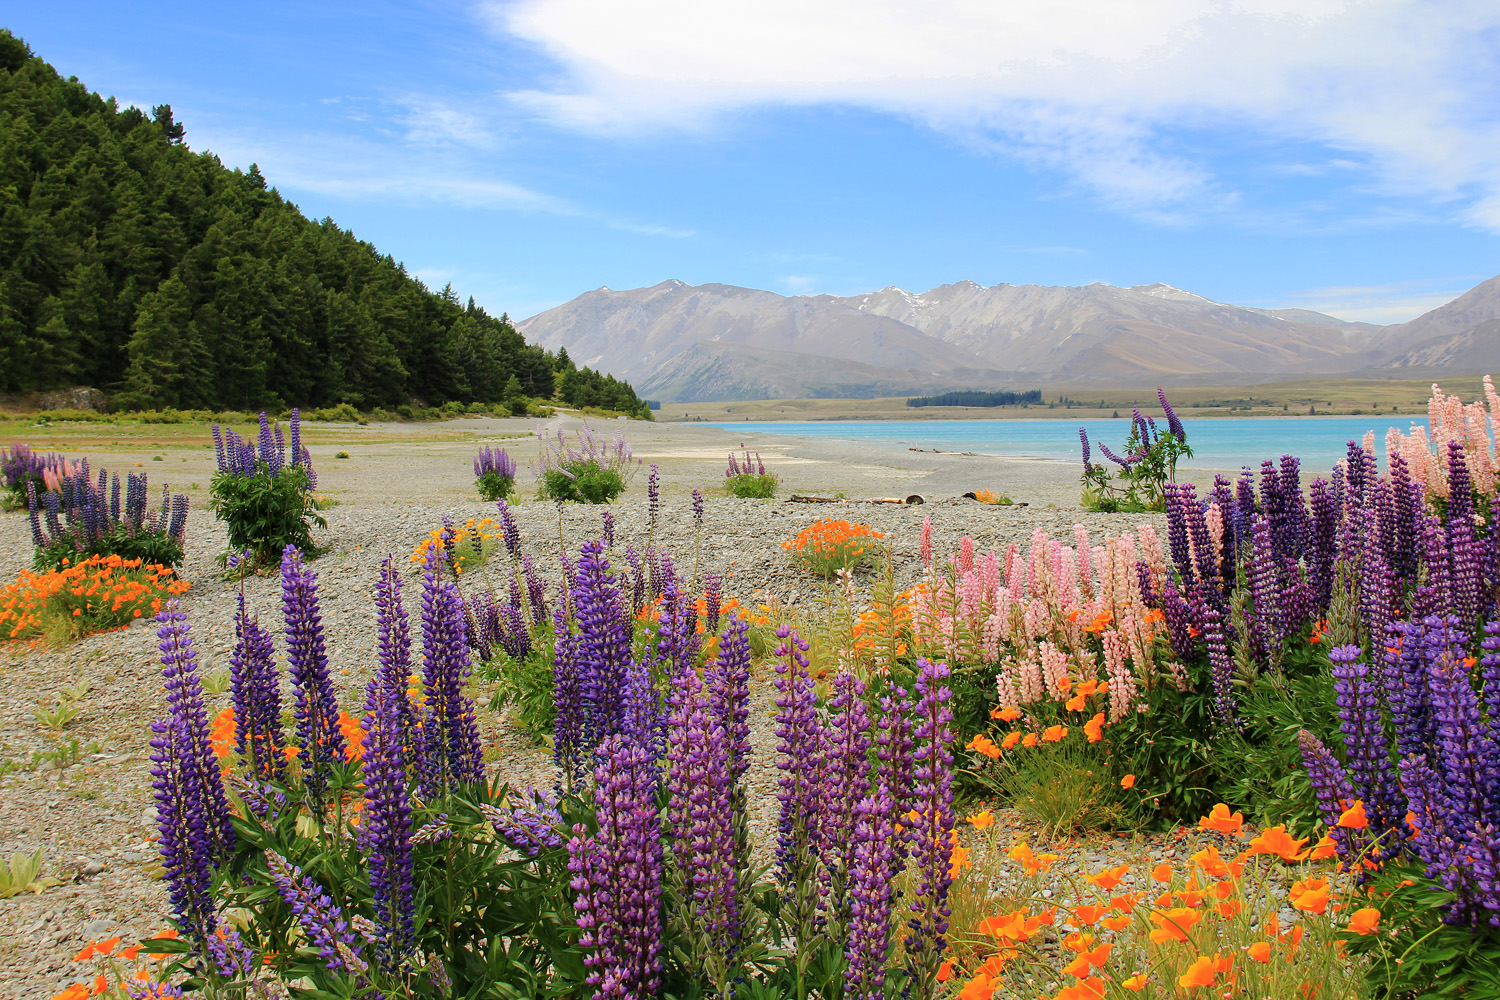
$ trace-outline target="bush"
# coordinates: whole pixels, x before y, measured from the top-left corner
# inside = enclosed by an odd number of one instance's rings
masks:
[[[1159,386],[1158,396],[1168,421],[1168,429],[1164,432],[1156,426],[1155,421],[1144,417],[1138,407],[1134,410],[1130,434],[1126,444],[1124,457],[1116,456],[1102,441],[1099,445],[1102,454],[1120,470],[1112,474],[1105,464],[1092,464],[1090,444],[1085,427],[1079,428],[1084,463],[1082,506],[1099,512],[1139,512],[1164,510],[1166,505],[1166,486],[1175,481],[1175,466],[1181,458],[1192,456],[1183,425],[1172,409],[1164,391]]]
[[[186,495],[168,496],[164,488],[160,510],[149,510],[147,475],[128,473],[123,498],[119,476],[113,477],[112,490],[106,473],[101,469],[96,482],[91,479],[87,460],[66,465],[72,472],[61,476],[48,469],[43,476],[48,490],[39,494],[34,483],[28,484],[28,506],[34,546],[33,569],[57,569],[90,556],[114,556],[166,566],[179,566],[184,558],[183,548],[188,502]]]
[[[50,471],[55,476],[70,475],[78,469],[78,462],[68,462],[61,454],[51,453],[44,455],[35,452],[25,443],[15,442],[9,450],[0,449],[0,487],[4,488],[0,496],[0,509],[6,510],[25,509],[27,505],[28,483],[39,491],[49,488],[45,476]]]
[[[569,444],[563,430],[559,428],[554,438],[538,433],[542,451],[538,463],[533,467],[538,479],[538,498],[595,504],[611,502],[622,492],[642,463],[634,458],[629,445],[622,435],[616,434],[607,439],[597,433],[586,422],[575,434],[576,447]]]
[[[730,494],[740,498],[770,499],[774,498],[779,482],[778,478],[767,471],[763,462],[757,452],[753,461],[747,449],[742,462],[731,452],[728,456],[726,472],[726,489]]]
[[[474,459],[475,485],[482,499],[492,502],[508,497],[513,490],[517,462],[503,449],[493,449],[486,445]]]
[[[0,592],[0,640],[40,639],[56,645],[89,633],[122,626],[139,617],[153,616],[161,610],[162,598],[183,594],[189,587],[187,581],[177,579],[169,566],[155,565],[114,555],[92,555],[83,560],[36,573],[23,571],[17,581]]]
[[[213,427],[219,470],[211,481],[212,507],[217,518],[225,523],[229,545],[224,557],[249,552],[252,566],[277,563],[288,545],[310,555],[318,551],[311,534],[313,524],[326,529],[327,521],[319,515],[314,492],[317,480],[306,448],[300,444],[300,413],[293,409],[290,424],[290,465],[287,460],[288,447],[279,423],[272,430],[265,413],[261,413],[259,443],[246,442],[233,431]]]

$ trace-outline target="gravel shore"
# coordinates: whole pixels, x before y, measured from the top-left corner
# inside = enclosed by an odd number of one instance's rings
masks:
[[[148,873],[155,861],[147,736],[161,703],[154,628],[144,623],[57,649],[0,646],[0,857],[45,848],[44,872],[62,885],[0,902],[0,997],[46,999],[88,971],[70,958],[86,942],[118,933],[128,939],[158,931],[167,908],[164,887]],[[932,453],[848,442],[743,435],[705,427],[610,422],[599,429],[626,433],[640,458],[661,468],[663,504],[656,542],[690,570],[695,547],[690,492],[699,487],[706,495],[700,568],[726,576],[725,594],[747,602],[768,590],[790,604],[815,595],[816,580],[791,568],[780,543],[822,517],[858,519],[885,533],[902,586],[916,581],[922,519],[933,518],[935,551],[948,552],[968,533],[982,552],[1028,542],[1037,527],[1071,541],[1074,523],[1084,524],[1095,540],[1137,527],[1143,516],[1090,514],[1079,509],[1077,468],[1069,464]],[[446,515],[458,521],[495,512],[473,495],[470,459],[482,441],[509,447],[521,462],[520,485],[529,489],[533,441],[506,439],[533,431],[531,421],[472,419],[442,425],[460,441],[389,443],[402,427],[348,428],[347,443],[313,447],[321,493],[337,503],[325,512],[327,554],[316,560],[330,662],[343,705],[356,705],[375,662],[372,594],[380,562],[389,553],[408,569],[413,548]],[[205,671],[227,670],[236,586],[219,581],[215,557],[225,548],[225,533],[206,508],[212,449],[152,465],[152,453],[96,455],[94,464],[122,472],[137,465],[193,498],[184,575],[193,585],[183,601]],[[719,496],[726,452],[744,442],[783,480],[783,492],[859,498],[922,496],[922,505],[748,501]],[[599,532],[600,510],[528,500],[515,508],[526,549],[545,567],[561,541],[571,548]],[[492,772],[514,783],[551,785],[552,760],[502,717],[487,711],[480,714]],[[754,824],[759,832],[775,829],[770,697],[757,685]],[[0,580],[11,581],[31,560],[31,539],[25,515],[0,514]],[[642,545],[646,534],[646,470],[641,470],[614,510],[618,541]],[[1177,850],[1164,842],[1106,838],[1075,848],[1083,865]],[[81,716],[55,735],[32,714],[57,702],[60,687],[89,684]],[[246,581],[247,601],[266,621],[279,621],[280,580],[272,577]],[[981,487],[1012,496],[1017,506],[987,506],[960,496]],[[80,750],[76,764],[41,757],[74,741]],[[228,705],[227,692],[209,698],[211,714]],[[416,577],[411,573],[406,604],[415,608]],[[378,429],[387,440],[362,445]]]

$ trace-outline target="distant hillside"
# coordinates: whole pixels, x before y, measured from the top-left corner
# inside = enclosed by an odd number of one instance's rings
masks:
[[[630,386],[526,342],[506,317],[493,317],[447,288],[436,294],[407,274],[403,265],[329,221],[312,222],[268,185],[257,169],[229,170],[209,152],[195,153],[166,103],[146,114],[66,80],[11,33],[0,28],[0,394],[85,385],[106,390],[114,405],[195,408],[307,406],[501,401],[517,394],[551,397],[557,390],[568,403],[646,412]]]
[[[1075,287],[949,284],[916,295],[893,286],[858,297],[788,296],[719,284],[691,286],[675,280],[627,292],[601,288],[522,322],[519,327],[544,346],[567,343],[581,356],[639,382],[651,397],[669,401],[815,397],[834,393],[854,397],[964,389],[1007,389],[1052,380],[1152,383],[1213,379],[1229,382],[1358,371],[1399,366],[1473,371],[1495,367],[1500,350],[1491,321],[1500,320],[1500,278],[1401,328],[1351,323],[1308,310],[1269,310],[1223,304],[1165,284],[1121,288],[1103,284]]]

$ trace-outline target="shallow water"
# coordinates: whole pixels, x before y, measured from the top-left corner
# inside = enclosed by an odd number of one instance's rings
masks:
[[[853,440],[861,442],[1072,462],[1081,461],[1079,424],[1060,419],[1019,420],[977,420],[758,422],[750,421],[701,425],[755,433]],[[1257,468],[1264,459],[1278,460],[1284,454],[1296,455],[1309,476],[1327,472],[1346,454],[1349,440],[1362,440],[1367,430],[1375,433],[1377,454],[1383,455],[1386,431],[1393,426],[1408,432],[1414,423],[1425,424],[1425,418],[1409,416],[1396,417],[1313,417],[1191,419],[1185,425],[1194,456],[1180,463],[1183,468],[1232,469],[1247,465]],[[1093,461],[1104,461],[1096,443],[1102,441],[1119,455],[1130,430],[1130,419],[1083,420],[1093,446]]]

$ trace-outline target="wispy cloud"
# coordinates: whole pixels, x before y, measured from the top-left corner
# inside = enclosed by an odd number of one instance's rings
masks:
[[[1345,320],[1383,325],[1405,322],[1455,299],[1485,277],[1470,275],[1419,281],[1405,281],[1371,285],[1333,286],[1294,292],[1268,307],[1309,309]]]
[[[1118,209],[1167,224],[1240,211],[1242,196],[1209,153],[1174,142],[1182,136],[1228,130],[1270,145],[1283,141],[1322,146],[1327,159],[1303,156],[1284,173],[1363,169],[1362,182],[1383,196],[1431,200],[1468,225],[1500,231],[1500,53],[1493,45],[1500,9],[1492,0],[1348,2],[1344,0],[1252,0],[1234,5],[1177,0],[1062,0],[1045,4],[883,0],[654,0],[484,0],[479,8],[499,32],[529,41],[558,62],[559,84],[509,93],[511,104],[563,127],[602,134],[713,127],[737,109],[828,104],[869,108],[908,118],[1059,174]]]

